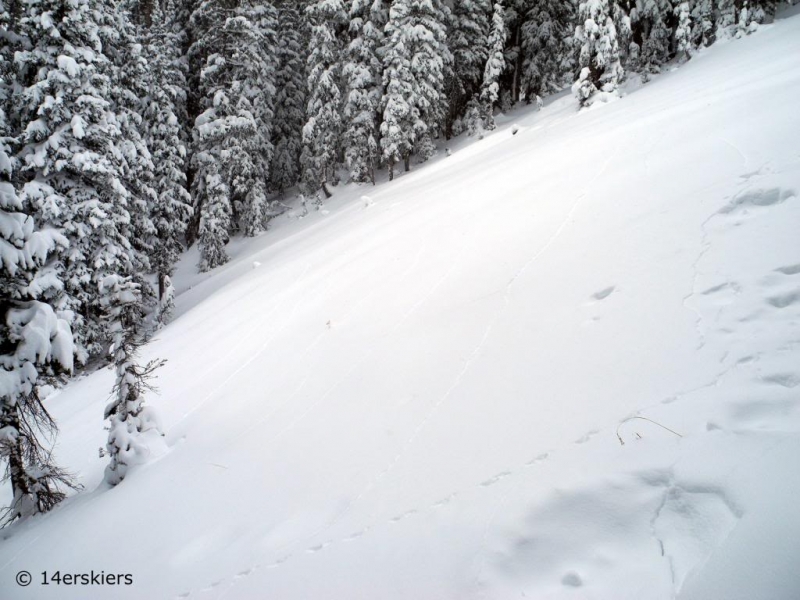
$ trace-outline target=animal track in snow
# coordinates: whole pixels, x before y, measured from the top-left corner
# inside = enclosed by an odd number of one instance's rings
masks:
[[[281,565],[287,561],[288,561],[291,556],[292,555],[288,555],[266,566],[267,569],[273,569],[277,568]]]
[[[784,275],[793,275],[800,274],[800,263],[792,265],[789,265],[777,268],[775,271]]]
[[[326,548],[331,545],[332,541],[328,541],[321,544],[313,546],[307,549],[306,552],[310,554],[314,554]]]
[[[412,516],[418,512],[417,510],[413,509],[412,509],[395,517],[391,519],[390,518],[390,523],[397,523],[407,518]]]
[[[772,296],[766,298],[766,302],[772,306],[779,309],[783,309],[800,302],[800,292],[795,291],[789,293]]]
[[[573,571],[567,571],[563,576],[561,580],[562,585],[566,587],[570,587],[577,588],[583,586],[583,580],[577,572]]]
[[[241,571],[234,576],[234,580],[249,576],[251,574],[256,570],[256,567],[252,567],[245,570]]]
[[[447,505],[459,495],[455,492],[454,492],[437,502],[432,505],[432,508],[439,508]]]
[[[733,422],[733,429],[744,428],[748,430],[772,430],[778,425],[784,422],[786,417],[796,410],[798,405],[797,400],[769,400],[763,398],[759,399],[734,403],[726,407]]]
[[[221,584],[223,583],[224,579],[220,579],[218,580],[213,582],[207,586],[207,587],[200,590],[202,592],[208,592],[212,591],[216,588]]]
[[[539,455],[526,463],[525,466],[532,466],[539,463],[544,461],[545,460],[549,457],[549,454],[550,453],[546,452]]]
[[[793,373],[777,373],[761,378],[765,383],[778,385],[787,388],[793,388],[800,385],[800,376]]]
[[[579,438],[575,440],[574,444],[583,444],[587,442],[599,432],[599,430],[591,430]]]
[[[675,591],[679,590],[686,578],[697,565],[702,564],[728,535],[732,531],[741,515],[720,490],[709,488],[686,488],[673,483],[668,485],[661,505],[657,510],[651,524],[653,535],[660,545],[662,554],[669,562]]]
[[[756,208],[772,206],[795,198],[795,192],[791,190],[783,190],[779,188],[774,188],[770,189],[754,189],[743,192],[735,196],[731,202],[717,212],[720,214],[731,214],[739,212],[747,212],[749,208]]]
[[[731,290],[737,294],[741,292],[741,286],[735,282],[726,282],[707,289],[700,294],[706,296],[718,293],[719,292],[727,290]]]
[[[341,541],[348,542],[354,541],[364,536],[369,530],[369,528],[366,528],[366,529],[356,532],[342,539],[344,540]]]
[[[504,471],[478,484],[482,487],[489,487],[497,483],[503,479],[513,474],[509,471]]]
[[[603,300],[607,298],[616,290],[616,286],[610,286],[592,294],[592,298],[599,301]]]

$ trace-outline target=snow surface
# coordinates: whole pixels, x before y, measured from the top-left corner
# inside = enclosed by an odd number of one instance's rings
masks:
[[[112,490],[102,484],[103,409],[114,380],[108,369],[78,381],[46,401],[63,429],[57,452],[60,462],[77,472],[86,489],[50,514],[1,531],[0,598],[394,599],[571,599],[788,600],[800,597],[800,352],[800,109],[800,19],[793,16],[744,39],[718,45],[607,106],[579,114],[570,95],[551,98],[541,112],[516,113],[481,142],[452,144],[453,152],[375,189],[350,186],[303,219],[284,217],[263,237],[231,244],[232,262],[210,274],[194,275],[197,253],[189,252],[176,278],[178,316],[146,349],[145,358],[168,358],[149,403],[158,408],[167,436],[151,444],[151,460]],[[39,572],[86,573],[133,573],[133,586],[41,586]],[[21,568],[35,574],[31,587],[19,588],[13,578]]]

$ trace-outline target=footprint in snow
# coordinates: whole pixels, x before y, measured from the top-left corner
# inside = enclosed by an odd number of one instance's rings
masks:
[[[549,457],[549,454],[550,453],[546,452],[539,455],[525,464],[525,466],[532,466],[539,463],[544,461],[545,460]]]
[[[604,300],[610,296],[616,289],[616,286],[610,286],[592,294],[591,298],[595,300],[600,301]]]
[[[453,493],[432,505],[432,508],[439,508],[445,506],[451,502],[451,501],[457,497],[458,493]]]
[[[417,513],[417,511],[415,510],[411,510],[406,512],[391,519],[390,518],[390,523],[397,523]]]
[[[766,298],[766,302],[770,305],[778,309],[786,308],[795,304],[800,303],[800,291],[796,291],[788,293],[774,296]]]
[[[575,588],[583,586],[583,580],[577,572],[573,571],[569,571],[564,574],[561,580],[562,585],[566,587],[571,587]]]
[[[574,443],[577,444],[583,444],[587,442],[598,433],[599,433],[599,430],[591,430],[584,435],[577,439]]]
[[[221,579],[214,582],[213,582],[207,587],[200,590],[202,592],[208,592],[212,591],[219,586],[219,585],[223,583],[224,579]]]
[[[768,384],[778,385],[787,388],[794,388],[800,385],[800,375],[792,373],[777,373],[775,374],[769,375],[762,378],[762,381]]]
[[[288,555],[270,564],[265,567],[267,569],[273,569],[277,568],[284,563],[289,560],[290,556],[291,555]]]
[[[321,544],[311,547],[306,550],[307,553],[312,554],[316,553],[326,548],[331,545],[332,541],[328,541]]]
[[[789,265],[777,268],[775,271],[784,275],[790,275],[788,276],[800,274],[800,263],[792,265]]]
[[[480,483],[480,487],[489,487],[493,485],[512,474],[510,471],[504,471]]]
[[[344,543],[345,542],[349,542],[354,541],[364,536],[369,530],[370,529],[365,529],[358,532],[354,533],[347,537],[343,538]]]
[[[735,282],[726,282],[707,289],[700,294],[706,296],[716,294],[716,293],[728,290],[732,291],[737,294],[741,293],[742,290],[739,284]]]
[[[251,574],[255,571],[257,567],[252,567],[247,569],[236,574],[234,578],[235,580],[238,579],[249,576]]]
[[[748,190],[736,195],[728,204],[717,212],[722,215],[741,213],[748,213],[750,208],[759,208],[773,206],[796,198],[794,191],[777,188],[770,189],[754,189]]]

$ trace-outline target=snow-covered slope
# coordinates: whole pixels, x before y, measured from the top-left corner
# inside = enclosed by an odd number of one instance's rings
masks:
[[[322,210],[302,219],[283,218],[266,236],[234,245],[235,261],[209,276],[191,276],[193,257],[186,257],[179,279],[178,317],[146,348],[146,356],[168,358],[150,402],[161,414],[167,436],[152,443],[152,459],[113,490],[102,486],[102,410],[113,381],[107,370],[82,379],[47,401],[63,430],[57,450],[60,462],[77,472],[86,489],[49,515],[6,529],[0,546],[0,598],[380,599],[502,599],[513,598],[789,600],[800,597],[800,511],[800,103],[800,17],[792,17],[742,40],[720,44],[612,104],[577,114],[574,99],[561,95],[540,112],[528,111],[478,143],[455,145],[453,153],[377,188],[345,188]],[[42,586],[41,571],[131,573],[131,586]],[[30,587],[17,587],[13,577],[23,568],[34,575]]]

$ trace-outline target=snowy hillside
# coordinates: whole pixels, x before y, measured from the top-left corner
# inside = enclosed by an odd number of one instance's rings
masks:
[[[77,473],[85,489],[48,514],[0,531],[0,598],[11,600],[31,598],[429,600],[439,599],[792,600],[800,594],[800,246],[800,16],[792,16],[739,41],[721,42],[643,86],[631,86],[621,100],[580,112],[572,95],[549,99],[544,109],[513,114],[481,142],[464,142],[389,184],[345,187],[321,210],[301,219],[285,214],[263,237],[232,243],[230,264],[196,276],[197,254],[187,254],[179,270],[176,318],[145,349],[145,358],[168,358],[149,401],[159,412],[167,436],[151,440],[151,459],[112,490],[103,483],[103,409],[115,377],[107,369],[75,382],[46,401],[62,429],[56,453],[61,464]],[[78,574],[93,572],[132,574],[132,586],[41,585],[42,571]],[[13,581],[21,569],[34,575],[28,588]]]

